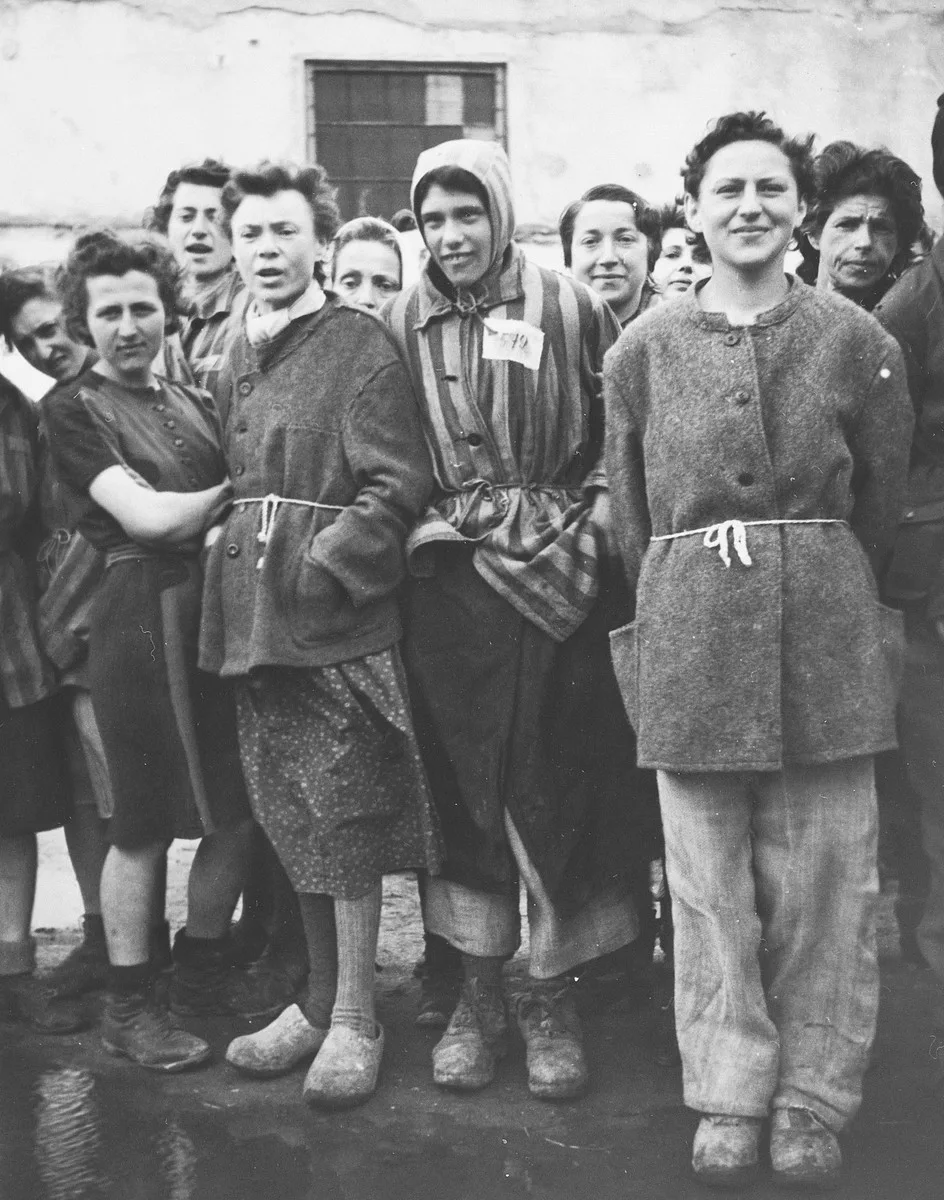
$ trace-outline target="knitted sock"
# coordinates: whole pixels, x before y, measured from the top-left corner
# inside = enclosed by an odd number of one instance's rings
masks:
[[[188,934],[185,929],[180,929],[174,939],[173,956],[176,962],[191,966],[203,966],[211,959],[217,959],[227,951],[231,942],[228,934],[220,938],[196,938]]]
[[[119,966],[109,965],[108,972],[108,990],[113,993],[124,995],[147,991],[151,983],[152,971],[150,961],[129,966]]]
[[[0,942],[0,977],[14,976],[32,973],[35,966],[35,941],[31,936],[24,940],[13,942]]]
[[[105,943],[104,923],[100,913],[85,913],[82,918],[83,932],[83,941],[92,947],[104,947]]]
[[[500,989],[502,985],[502,975],[505,957],[484,957],[462,954],[461,958],[465,983],[478,982],[484,987],[494,989]]]
[[[337,990],[338,971],[337,936],[335,925],[335,902],[330,895],[305,893],[297,895],[309,958],[309,971],[306,991],[299,1004],[307,1020],[317,1028],[325,1029],[330,1026]]]
[[[336,898],[334,902],[338,952],[338,976],[337,995],[332,1014],[332,1025],[342,1025],[369,1037],[376,1036],[376,1024],[374,1002],[375,964],[382,899],[382,888],[380,883],[360,899],[350,901]]]

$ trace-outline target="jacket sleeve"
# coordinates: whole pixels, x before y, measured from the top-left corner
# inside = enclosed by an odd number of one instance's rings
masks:
[[[928,384],[927,365],[928,346],[927,308],[936,299],[939,305],[944,297],[928,295],[930,286],[922,283],[920,270],[913,269],[904,274],[875,309],[873,314],[898,343],[903,353],[908,386],[912,402],[917,412]]]
[[[622,343],[607,354],[604,370],[604,393],[606,420],[604,461],[609,484],[613,529],[625,575],[631,588],[635,590],[643,558],[652,531],[646,489],[643,443],[644,432],[637,419],[635,402],[640,391],[634,380],[641,370],[641,346]]]
[[[852,486],[855,501],[849,523],[869,557],[877,577],[882,577],[904,507],[909,458],[914,422],[903,358],[897,346],[888,341],[888,348],[875,371],[857,421],[848,436],[853,459]]]
[[[332,524],[314,535],[307,552],[308,559],[328,572],[346,592],[356,608],[390,594],[405,577],[404,541],[407,533],[424,506],[432,489],[432,472],[415,398],[404,365],[398,360],[382,367],[368,380],[348,409],[342,428],[343,451],[359,488],[356,496]]]

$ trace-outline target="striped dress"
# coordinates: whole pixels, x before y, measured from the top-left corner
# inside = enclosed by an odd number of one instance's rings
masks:
[[[599,466],[603,423],[598,381],[603,355],[620,332],[607,306],[584,285],[530,263],[512,243],[470,294],[453,299],[437,286],[434,268],[393,302],[384,315],[407,361],[420,404],[437,485],[430,506],[408,539],[407,551],[413,580],[406,602],[407,630],[404,648],[418,735],[448,850],[443,876],[474,890],[498,894],[517,889],[516,867],[506,837],[504,814],[509,813],[531,861],[559,914],[570,917],[592,899],[645,879],[645,860],[659,849],[653,780],[636,772],[634,739],[623,712],[608,656],[608,630],[629,619],[630,601],[608,575],[603,538],[592,517],[592,488],[606,484]],[[519,354],[505,342],[503,358],[486,344],[506,321],[524,322],[544,337],[528,334],[541,355]],[[494,231],[502,203],[497,195],[491,206]]]
[[[494,590],[555,641],[564,641],[589,614],[598,591],[598,541],[584,489],[599,478],[593,471],[601,450],[602,422],[598,377],[603,355],[620,332],[607,306],[580,283],[529,262],[517,247],[510,246],[502,266],[471,306],[460,311],[426,276],[394,301],[386,318],[406,358],[421,404],[439,492],[407,544],[412,572],[421,575],[428,569],[428,548],[435,542],[459,542],[474,546],[474,567]],[[520,320],[544,332],[543,350],[537,371],[514,360],[483,358],[483,344],[490,321]]]

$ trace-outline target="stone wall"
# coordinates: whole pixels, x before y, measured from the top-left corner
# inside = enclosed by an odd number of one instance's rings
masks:
[[[931,182],[928,137],[937,95],[944,90],[944,6],[936,0],[470,0],[253,0],[0,0],[0,110],[3,114],[4,161],[0,179],[0,253],[23,257],[23,246],[57,245],[56,226],[94,220],[137,222],[171,166],[212,153],[240,163],[266,155],[299,159],[306,153],[306,59],[506,63],[508,143],[514,169],[520,222],[551,225],[564,204],[593,182],[620,180],[661,202],[677,191],[679,163],[710,117],[737,107],[767,107],[790,131],[814,130],[825,140],[841,136],[868,143],[882,142],[906,158]],[[941,205],[931,185],[925,191],[932,218],[938,225]]]

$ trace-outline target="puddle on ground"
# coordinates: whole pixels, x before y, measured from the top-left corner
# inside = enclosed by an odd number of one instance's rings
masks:
[[[425,1200],[505,1200],[568,1200],[583,1193],[618,1194],[627,1168],[613,1160],[613,1147],[571,1144],[517,1130],[512,1133],[461,1125],[450,1118],[428,1113],[419,1120],[387,1116],[371,1120],[367,1112],[324,1116],[300,1107],[264,1106],[249,1110],[203,1107],[195,1095],[182,1106],[179,1089],[167,1090],[161,1077],[135,1071],[94,1073],[74,1065],[55,1065],[33,1046],[0,1045],[0,1197],[4,1200]],[[608,1178],[602,1188],[598,1172],[605,1165]]]

